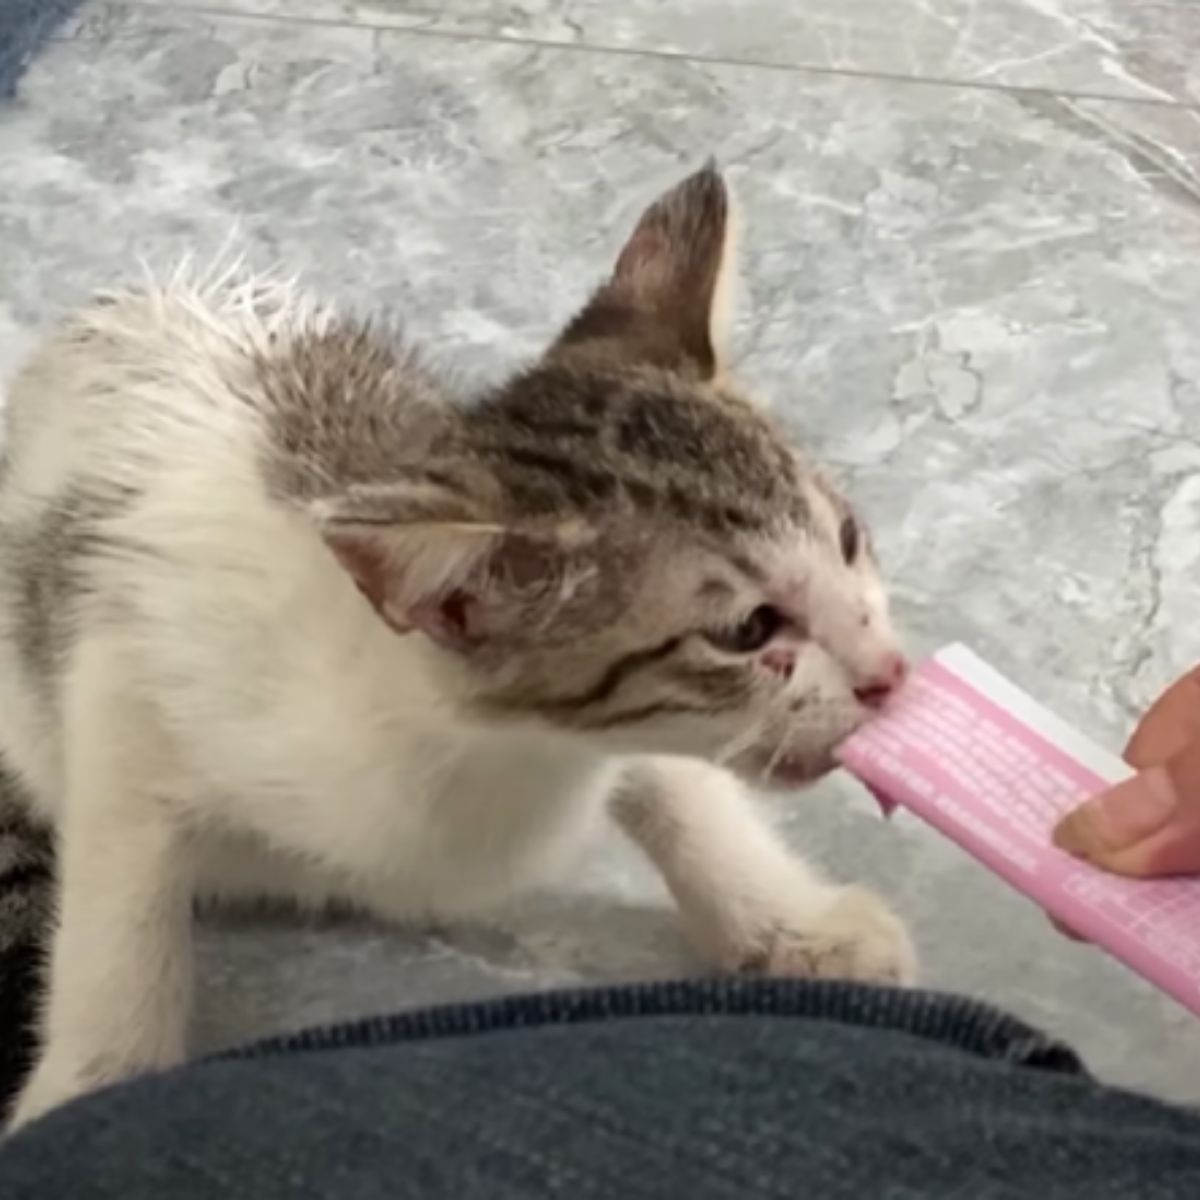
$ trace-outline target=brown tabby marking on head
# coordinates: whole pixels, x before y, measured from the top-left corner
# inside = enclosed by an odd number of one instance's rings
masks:
[[[263,414],[268,434],[267,479],[283,494],[303,501],[359,485],[378,483],[419,465],[431,482],[457,487],[452,467],[425,459],[432,439],[451,414],[444,391],[423,369],[415,354],[394,333],[374,325],[342,319],[279,341],[264,352],[256,352],[251,363],[255,385],[242,395]]]
[[[664,674],[669,681],[687,689],[692,694],[705,697],[712,707],[726,707],[743,703],[753,690],[753,675],[744,663],[701,663],[683,661],[676,663],[671,663]]]
[[[660,700],[613,713],[587,714],[576,721],[576,728],[594,732],[615,730],[644,723],[659,717],[676,716],[688,716],[693,717],[711,715],[713,710],[700,705],[679,700]]]
[[[559,714],[578,712],[604,704],[646,669],[671,657],[678,651],[682,640],[676,636],[671,636],[656,644],[629,652],[610,662],[590,685],[576,693],[548,696],[538,703],[544,711],[553,711]]]
[[[639,367],[616,374],[565,361],[536,368],[472,406],[435,405],[433,384],[414,389],[407,350],[387,344],[380,333],[346,323],[297,337],[254,363],[271,435],[270,477],[283,492],[303,500],[358,487],[386,486],[401,474],[470,499],[496,492],[500,517],[515,520],[624,511],[698,525],[716,536],[769,530],[785,519],[801,524],[807,519],[807,505],[791,455],[778,452],[780,436],[766,416],[745,405],[698,395],[668,374]]]
[[[700,525],[714,535],[768,530],[787,520],[802,524],[808,513],[792,455],[777,453],[781,437],[767,417],[745,404],[719,401],[661,372],[638,367],[621,373],[597,371],[585,365],[564,362],[545,365],[519,378],[469,411],[458,436],[467,456],[487,462],[517,518],[560,512],[592,516],[618,505],[629,511]],[[531,396],[553,394],[557,420],[531,422]]]

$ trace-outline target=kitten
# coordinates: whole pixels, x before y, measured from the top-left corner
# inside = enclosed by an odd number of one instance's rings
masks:
[[[190,925],[194,897],[286,896],[304,905],[346,900],[390,919],[471,913],[545,877],[607,811],[660,869],[694,945],[719,968],[905,982],[912,976],[912,949],[902,926],[871,893],[826,884],[786,850],[756,813],[733,774],[799,785],[830,769],[832,749],[904,675],[867,535],[842,497],[795,452],[769,417],[746,400],[723,369],[722,305],[730,269],[728,195],[719,173],[708,167],[663,196],[641,218],[609,278],[540,360],[498,388],[462,402],[382,332],[302,303],[289,288],[231,279],[109,296],[72,318],[31,361],[12,387],[0,502],[0,753],[30,789],[35,816],[57,826],[61,883],[39,1062],[16,1107],[17,1125],[86,1090],[181,1059],[191,983]]]

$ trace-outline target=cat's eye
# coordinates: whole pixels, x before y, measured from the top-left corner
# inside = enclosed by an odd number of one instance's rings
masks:
[[[772,606],[764,605],[755,608],[741,623],[725,629],[710,631],[705,636],[717,648],[734,653],[748,654],[760,649],[769,643],[784,623],[783,615]]]
[[[839,532],[840,547],[844,560],[847,564],[853,564],[858,556],[860,545],[860,534],[858,524],[852,516],[847,516],[842,520]]]

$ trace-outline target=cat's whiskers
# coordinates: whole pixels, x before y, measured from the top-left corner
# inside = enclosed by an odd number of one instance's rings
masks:
[[[784,735],[779,738],[777,745],[759,774],[763,782],[769,781],[777,765],[784,755],[788,741],[788,737]]]
[[[783,725],[776,747],[768,759],[762,773],[762,779],[768,780],[785,754],[788,746],[791,742],[793,733],[798,720],[798,714],[792,713],[789,718]],[[780,704],[784,703],[783,697]]]
[[[715,760],[719,765],[726,766],[758,741],[761,735],[767,714],[754,716],[738,731],[725,741],[715,756]]]

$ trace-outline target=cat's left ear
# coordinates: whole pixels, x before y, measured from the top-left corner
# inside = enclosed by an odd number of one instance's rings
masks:
[[[443,493],[439,485],[398,481],[387,486],[352,490],[341,497],[320,501],[314,510],[326,545],[383,621],[398,633],[420,632],[447,649],[465,653],[515,640],[543,626],[565,596],[572,594],[587,531],[568,527],[519,532],[492,522],[459,494]]]
[[[694,378],[711,379],[720,371],[727,347],[735,270],[734,222],[728,188],[714,161],[667,192],[645,211],[619,255],[610,280],[600,288],[551,349],[552,357],[587,347],[632,363],[660,366]]]

